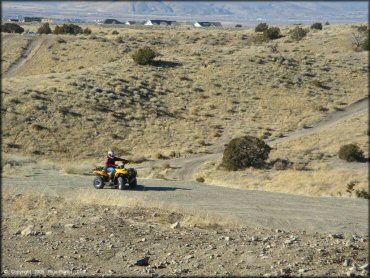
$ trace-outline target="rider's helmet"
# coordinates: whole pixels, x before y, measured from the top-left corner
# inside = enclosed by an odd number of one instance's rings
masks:
[[[115,155],[114,151],[110,150],[109,152],[108,150],[108,157],[113,159],[115,156]]]

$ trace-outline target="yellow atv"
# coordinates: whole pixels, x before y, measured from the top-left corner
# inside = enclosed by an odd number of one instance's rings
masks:
[[[137,185],[137,172],[134,168],[130,168],[126,169],[124,165],[128,163],[128,161],[124,161],[121,165],[117,165],[115,168],[114,178],[112,182],[110,179],[110,173],[104,169],[107,169],[104,167],[97,167],[93,170],[93,174],[97,176],[93,179],[93,185],[96,189],[100,189],[104,188],[105,183],[110,183],[111,186],[117,187],[121,190],[127,188],[126,184],[128,183],[128,188],[135,188]]]

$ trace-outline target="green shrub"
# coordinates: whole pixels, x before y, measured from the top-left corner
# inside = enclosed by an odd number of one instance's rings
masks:
[[[112,35],[118,35],[120,33],[118,31],[114,30],[113,32],[112,30]]]
[[[265,38],[269,39],[270,40],[277,39],[281,37],[280,30],[278,27],[270,27],[263,32]]]
[[[366,190],[362,189],[361,190],[357,190],[355,191],[356,197],[361,198],[370,199],[370,195],[369,194]]]
[[[339,154],[339,158],[343,160],[345,160],[349,162],[360,161],[364,161],[364,156],[363,152],[359,147],[358,145],[354,144],[348,144],[340,147]]]
[[[49,23],[45,22],[47,23],[44,23],[39,27],[37,32],[40,34],[51,34],[52,32],[51,27],[50,29]]]
[[[84,34],[86,35],[90,35],[92,33],[91,29],[87,28],[86,27],[83,31]]]
[[[267,23],[259,23],[255,28],[255,32],[263,32],[268,29],[268,27]]]
[[[132,55],[133,60],[138,64],[141,65],[147,65],[152,63],[154,58],[158,55],[150,48],[148,47],[144,47],[139,49]]]
[[[196,180],[198,182],[204,183],[205,181],[206,180],[202,177],[197,177]]]
[[[363,33],[364,33],[368,30],[368,26],[364,25],[362,25],[354,27],[356,28],[358,32]]]
[[[331,24],[327,21],[326,20],[325,25],[329,25]]]
[[[309,31],[308,29],[303,29],[302,27],[298,27],[298,26],[296,27],[289,32],[290,36],[293,40],[299,41],[305,37]]]
[[[351,41],[353,46],[356,51],[367,50],[369,50],[369,30],[366,29],[365,31],[361,29],[361,31],[356,31],[352,33],[351,37]]]
[[[312,29],[321,30],[323,29],[322,24],[323,23],[315,22],[317,23],[313,23],[310,28]]]
[[[53,33],[56,34],[73,34],[71,35],[81,34],[84,32],[82,28],[80,26],[73,24],[64,24],[61,26],[57,25],[54,30]]]
[[[355,190],[354,189],[355,186],[358,182],[354,180],[352,181],[351,181],[347,184],[346,188],[346,192],[348,192],[349,194],[353,194],[351,193]]]
[[[354,181],[350,181],[347,185],[346,189],[346,193],[347,191],[351,196],[354,191],[357,198],[361,198],[370,199],[370,194],[364,189],[359,190],[357,189],[355,190],[354,188],[358,182],[359,181],[352,180]]]
[[[22,27],[15,23],[6,23],[1,26],[1,32],[10,33],[23,33],[24,31],[24,29]]]
[[[369,39],[370,33],[368,30],[366,37],[361,45],[362,49],[368,51],[369,51]]]
[[[270,152],[271,148],[262,140],[252,136],[243,136],[245,137],[236,138],[232,139],[227,146],[224,151],[221,166],[228,170],[235,171],[240,169],[244,169],[248,167],[262,168],[264,166]]]

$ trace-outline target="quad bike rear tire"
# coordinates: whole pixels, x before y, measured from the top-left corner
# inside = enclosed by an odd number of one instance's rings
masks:
[[[93,185],[96,189],[100,189],[104,188],[104,179],[101,177],[100,176],[96,177],[93,181]]]
[[[135,178],[134,180],[129,183],[129,188],[132,189],[136,187],[137,185],[137,179]]]
[[[125,179],[121,176],[119,176],[117,182],[118,180],[118,186],[119,190],[124,190],[125,188]]]

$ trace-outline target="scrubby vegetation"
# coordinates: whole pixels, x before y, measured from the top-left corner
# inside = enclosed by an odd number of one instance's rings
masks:
[[[51,27],[50,29],[49,23],[45,22],[47,23],[43,23],[38,29],[37,33],[42,34],[51,34],[52,32]]]
[[[140,65],[147,65],[152,63],[154,59],[157,55],[155,52],[155,51],[148,47],[144,47],[139,49],[132,55],[132,57],[135,62],[136,63]]]
[[[355,28],[356,30],[352,33],[351,38],[351,42],[353,46],[356,51],[367,50],[368,52],[369,48],[369,35],[370,31],[367,26],[362,25],[360,26],[356,26]]]
[[[339,158],[346,161],[351,162],[356,162],[354,161],[360,162],[365,160],[363,152],[358,145],[354,144],[347,144],[342,146],[341,145],[339,152]]]
[[[83,31],[84,34],[86,35],[90,35],[92,32],[92,30],[86,27]]]
[[[267,30],[268,28],[268,27],[267,23],[259,23],[255,28],[255,32],[263,32]]]
[[[277,39],[281,37],[280,28],[278,27],[271,27],[267,28],[267,29],[263,31],[264,37],[269,40],[272,40]]]
[[[15,23],[6,23],[1,26],[1,32],[10,33],[22,33],[24,32],[24,28]]]
[[[234,171],[244,169],[248,167],[261,168],[264,166],[272,147],[269,146],[262,140],[252,136],[243,136],[245,137],[236,138],[232,139],[227,146],[224,151],[221,166],[228,170]]]
[[[322,23],[316,22],[317,23],[313,23],[310,28],[313,29],[318,30],[322,30],[323,28]]]
[[[346,192],[349,193],[350,196],[352,196],[353,192],[354,192],[357,198],[361,198],[370,199],[370,195],[369,192],[364,189],[355,189],[355,185],[356,186],[358,182],[356,181],[352,181],[348,183],[346,188]]]
[[[296,41],[299,41],[305,37],[309,31],[308,29],[305,29],[301,27],[297,26],[295,28],[289,31],[289,34],[292,39]]]
[[[73,24],[64,24],[61,26],[57,25],[54,30],[53,33],[56,34],[71,34],[73,35],[80,34],[84,33],[84,31],[80,26]]]

